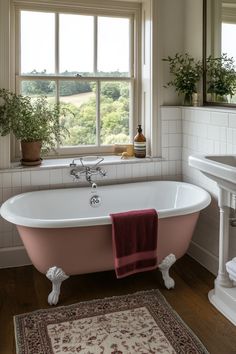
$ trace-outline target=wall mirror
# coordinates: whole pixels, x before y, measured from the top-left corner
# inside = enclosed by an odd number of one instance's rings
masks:
[[[236,106],[236,76],[233,67],[236,71],[236,4],[236,0],[203,0],[203,64],[204,68],[203,79],[203,102],[205,105]]]

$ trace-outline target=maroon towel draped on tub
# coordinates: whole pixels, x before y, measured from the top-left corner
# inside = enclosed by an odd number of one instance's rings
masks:
[[[145,210],[139,210],[124,212],[122,213],[110,214],[112,221],[112,237],[115,269],[117,278],[121,278],[134,273],[146,271],[154,269],[157,267],[157,239],[158,217],[155,209],[147,209]]]

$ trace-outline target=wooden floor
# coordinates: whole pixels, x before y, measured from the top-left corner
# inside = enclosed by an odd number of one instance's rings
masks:
[[[61,293],[59,305],[66,305],[81,301],[130,293],[143,290],[158,288],[175,310],[200,339],[211,354],[236,354],[236,328],[209,303],[207,296],[208,292],[213,286],[214,277],[209,272],[188,256],[185,256],[172,267],[171,274],[176,282],[175,290],[168,290],[164,288],[163,282],[159,271],[148,272],[117,280],[113,271],[85,275],[73,276],[63,283]],[[15,347],[13,321],[13,315],[49,307],[47,303],[47,296],[51,289],[51,285],[48,279],[37,271],[33,266],[27,266],[18,268],[4,269],[0,270],[0,354],[15,354]],[[47,354],[45,353],[33,353],[36,354]]]

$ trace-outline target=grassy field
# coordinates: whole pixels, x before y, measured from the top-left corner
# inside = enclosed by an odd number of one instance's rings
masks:
[[[83,93],[67,96],[62,96],[60,97],[60,101],[63,103],[70,103],[78,107],[82,104],[88,101],[91,97],[95,96],[95,93],[93,92],[85,92],[87,93]]]

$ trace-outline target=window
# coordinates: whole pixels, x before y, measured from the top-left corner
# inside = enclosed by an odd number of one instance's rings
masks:
[[[50,5],[43,9],[41,4],[40,9],[36,8],[19,7],[16,12],[16,25],[15,32],[17,36],[16,43],[16,88],[18,92],[33,97],[45,94],[50,102],[58,102],[69,107],[75,115],[61,122],[69,129],[70,136],[65,138],[62,146],[58,146],[58,150],[61,155],[88,153],[112,152],[114,143],[128,143],[132,141],[134,128],[137,124],[139,114],[137,107],[139,73],[137,64],[139,51],[138,44],[138,25],[135,12],[125,8],[121,11],[107,8],[98,11],[90,8],[61,8],[53,9]]]
[[[232,38],[235,38],[236,32],[236,23],[226,23],[222,22],[221,41],[221,54],[226,53],[228,58],[233,58],[235,64],[236,62],[236,52],[235,47],[236,46],[232,45]],[[229,94],[228,101],[229,103],[236,104],[236,96],[235,94],[231,97]]]

